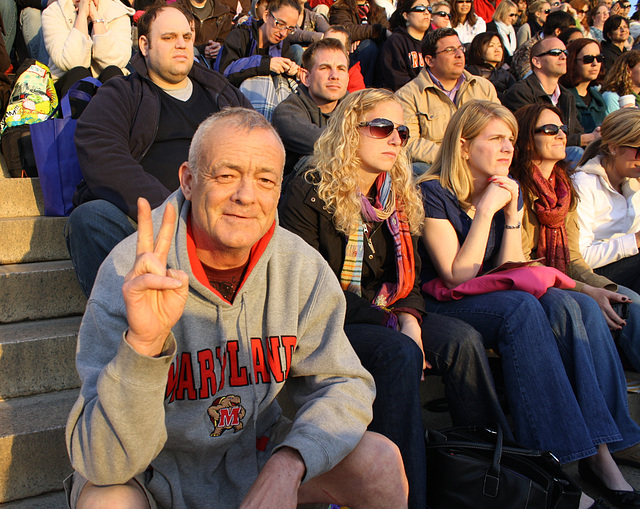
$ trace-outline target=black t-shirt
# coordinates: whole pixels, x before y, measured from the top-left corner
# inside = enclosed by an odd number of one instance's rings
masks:
[[[199,124],[217,109],[213,99],[200,84],[192,80],[193,90],[190,98],[186,101],[182,101],[171,96],[158,87],[161,104],[159,122],[154,142],[141,161],[144,170],[155,177],[173,193],[179,186],[178,170],[181,164],[188,159],[189,146]]]

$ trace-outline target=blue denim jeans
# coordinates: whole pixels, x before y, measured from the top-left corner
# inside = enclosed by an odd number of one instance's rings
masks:
[[[8,54],[10,54],[13,47],[17,30],[17,8],[15,0],[0,0],[0,13],[1,14],[5,32],[4,37],[5,46]]]
[[[26,7],[20,13],[20,25],[27,48],[30,57],[35,59],[49,66],[49,56],[44,43],[44,39],[42,31],[41,17],[42,11],[32,7]]]
[[[368,324],[346,324],[345,331],[362,364],[373,375],[376,385],[376,397],[373,407],[373,419],[368,429],[382,434],[394,442],[400,449],[409,483],[409,508],[426,508],[426,464],[419,390],[422,367],[422,355],[414,341],[404,334],[381,326]],[[511,436],[508,424],[499,403],[480,334],[462,320],[427,313],[422,322],[422,339],[426,357],[433,367],[432,374],[441,374],[454,425],[492,425],[497,422],[504,428],[506,436]]]
[[[635,369],[640,372],[640,295],[632,290],[624,286],[618,286],[618,293],[625,295],[633,301],[629,305],[629,314],[626,320],[626,324],[622,329],[617,336],[617,341],[619,346]]]
[[[361,41],[356,49],[350,56],[350,68],[357,62],[360,62],[361,66],[361,70],[366,87],[370,87],[374,86],[375,72],[376,64],[379,50],[377,45],[372,39],[366,39]]]
[[[550,450],[564,463],[593,455],[598,444],[607,443],[613,452],[640,442],[640,429],[629,416],[624,375],[614,344],[603,317],[595,301],[586,295],[552,288],[539,300],[527,293],[518,291],[504,291],[468,297],[453,302],[438,302],[431,298],[426,298],[426,307],[430,311],[457,317],[467,321],[483,335],[485,346],[498,349],[501,353],[507,394],[515,425],[516,439],[535,449]]]
[[[424,435],[419,390],[422,368],[422,355],[419,348],[412,339],[401,333],[382,326],[367,324],[346,324],[344,330],[362,364],[373,376],[376,387],[376,396],[373,406],[373,419],[368,429],[380,433],[394,442],[400,449],[409,483],[409,508],[426,508],[426,464]]]
[[[68,250],[79,282],[85,295],[89,297],[100,266],[111,251],[118,243],[137,230],[137,225],[127,215],[114,205],[104,200],[96,200],[85,203],[74,209],[66,223],[64,232]]]

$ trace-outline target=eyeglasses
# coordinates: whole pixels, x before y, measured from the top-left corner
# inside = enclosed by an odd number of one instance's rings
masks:
[[[624,146],[622,147],[627,148],[634,150],[635,150],[635,155],[634,159],[638,160],[639,158],[640,160],[640,147]]]
[[[295,31],[297,27],[295,26],[287,26],[286,22],[283,21],[278,19],[270,12],[269,11],[269,15],[274,19],[274,23],[277,29],[282,30],[286,30],[289,34],[293,34]]]
[[[596,61],[600,63],[604,62],[604,57],[601,53],[597,55],[586,55],[582,57],[582,60],[584,64],[591,64],[595,61]]]
[[[539,11],[546,14],[550,14],[551,10],[550,9],[546,9],[541,11]]]
[[[456,54],[460,51],[464,54],[466,50],[466,49],[462,44],[461,46],[455,47],[451,46],[443,49],[443,50],[435,52],[435,55],[442,53],[446,53],[448,55],[452,55]]]
[[[508,17],[517,17],[517,14],[515,13],[511,13],[513,14],[509,14]]]
[[[455,3],[469,4],[473,3],[472,0],[459,0]]]
[[[557,136],[560,130],[567,136],[569,130],[567,125],[560,125],[560,126],[553,124],[546,124],[534,129],[534,134],[543,133],[546,135],[553,136]]]
[[[556,48],[557,49],[552,49],[537,55],[534,56],[536,57],[540,57],[549,55],[555,57],[559,57],[564,54],[565,58],[566,57],[568,56],[568,52],[566,49],[562,49]]]
[[[447,12],[443,11],[439,11],[432,14],[436,16],[445,17],[451,19],[451,14]]]
[[[589,10],[590,9],[584,9],[586,10],[578,11],[579,12],[580,12],[584,14],[588,14]]]
[[[396,127],[394,123],[390,120],[382,118],[377,118],[367,122],[362,122],[358,124],[358,127],[368,127],[370,136],[376,139],[384,139],[390,137],[395,128],[397,131],[401,141],[401,146],[405,146],[410,136],[409,129],[406,125],[400,125]]]
[[[427,12],[431,13],[433,9],[429,6],[422,5],[418,5],[416,6],[411,8],[408,12],[415,12],[422,13]]]

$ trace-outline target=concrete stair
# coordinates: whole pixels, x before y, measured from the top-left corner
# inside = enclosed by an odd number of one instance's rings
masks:
[[[61,492],[63,480],[71,471],[64,440],[64,429],[69,411],[77,397],[79,383],[74,362],[77,333],[86,301],[79,287],[64,243],[63,230],[66,219],[44,217],[42,199],[38,179],[20,179],[0,178],[0,329],[0,509],[53,508],[66,507],[66,502]],[[0,155],[0,165],[5,166]]]

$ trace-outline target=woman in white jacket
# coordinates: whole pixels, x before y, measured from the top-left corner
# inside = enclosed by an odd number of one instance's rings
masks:
[[[580,250],[585,260],[596,272],[639,293],[640,287],[640,196],[640,108],[625,108],[615,111],[606,117],[601,126],[601,139],[588,146],[573,177],[574,186],[579,198],[577,208],[580,230]]]
[[[64,95],[70,86],[79,79],[92,75],[103,81],[115,75],[122,75],[122,70],[130,59],[132,46],[131,31],[131,17],[135,11],[118,0],[57,0],[44,10],[42,16],[42,27],[45,45],[50,58],[49,65],[59,96]]]

